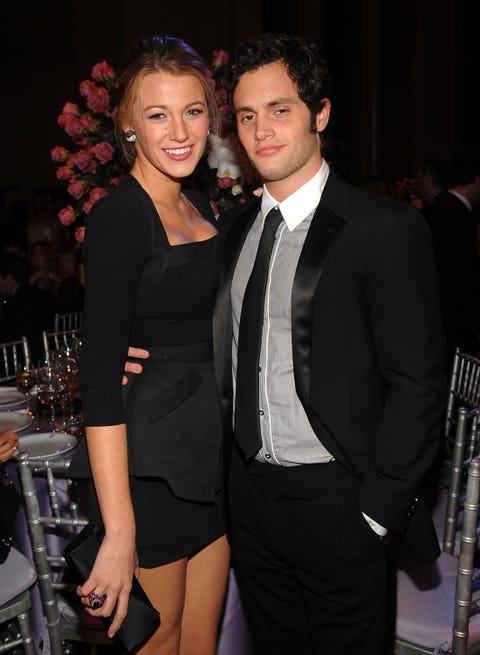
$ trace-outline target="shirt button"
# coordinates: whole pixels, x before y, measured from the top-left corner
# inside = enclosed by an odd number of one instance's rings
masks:
[[[262,367],[260,366],[258,366],[258,372],[261,372],[262,371]]]
[[[271,459],[271,455],[268,453],[266,453],[265,456],[266,459]]]
[[[264,415],[264,410],[259,410],[259,415],[262,416]]]

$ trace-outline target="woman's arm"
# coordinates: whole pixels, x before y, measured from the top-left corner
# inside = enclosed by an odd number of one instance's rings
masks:
[[[102,608],[93,612],[97,615],[110,616],[116,606],[115,618],[109,630],[111,638],[119,628],[126,615],[130,590],[137,563],[135,543],[135,523],[129,487],[126,428],[123,424],[114,426],[90,427],[86,429],[87,444],[95,487],[105,529],[105,536],[89,578],[85,582],[77,591],[83,598],[84,604],[89,607],[87,596],[92,590],[99,595],[106,594],[106,600]]]

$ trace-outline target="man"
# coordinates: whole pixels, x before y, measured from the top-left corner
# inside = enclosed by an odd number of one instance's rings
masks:
[[[415,188],[422,201],[422,212],[428,221],[429,210],[435,203],[441,195],[446,190],[447,164],[443,160],[436,158],[427,158],[420,161],[417,165],[415,171]]]
[[[480,350],[480,260],[477,248],[478,215],[476,211],[480,205],[480,151],[466,150],[457,154],[450,163],[450,184],[447,191],[441,194],[429,211],[428,220],[432,233],[438,271],[440,296],[447,351],[446,355],[447,369],[450,367],[455,348],[459,347],[470,354],[478,355]]]
[[[218,380],[227,436],[229,529],[236,577],[256,654],[260,655],[321,654],[332,655],[384,655],[391,534],[403,534],[419,559],[432,562],[439,551],[430,515],[420,494],[421,482],[437,453],[444,394],[442,338],[430,233],[422,216],[408,206],[376,197],[347,185],[327,164],[321,154],[321,134],[330,120],[326,66],[314,44],[300,38],[268,34],[245,42],[231,62],[229,78],[240,140],[264,183],[262,197],[228,211],[220,220],[231,226],[226,237],[222,278],[214,319],[214,341]],[[279,220],[271,255],[261,233]],[[266,282],[259,281],[266,268]]]
[[[315,45],[297,37],[264,35],[243,44],[231,62],[229,80],[241,143],[264,182],[262,198],[228,212],[224,219],[233,223],[226,239],[223,276],[215,316],[216,363],[226,424],[234,426],[229,481],[229,507],[232,553],[239,588],[256,652],[262,655],[288,653],[383,654],[387,589],[387,551],[391,533],[404,535],[419,559],[432,561],[438,554],[438,545],[424,501],[419,499],[422,480],[436,455],[444,398],[441,333],[433,255],[427,225],[416,211],[350,187],[330,169],[321,154],[321,134],[327,126],[330,112],[326,67]],[[282,215],[267,273],[265,300],[244,317],[242,306],[264,223],[271,221],[269,211],[277,205]],[[244,335],[242,320],[252,322],[255,312],[264,313],[258,362],[242,360],[255,337]],[[258,378],[244,390],[242,375],[251,380],[252,365]],[[244,420],[253,406],[257,420]]]
[[[15,340],[25,335],[28,337],[33,366],[36,365],[38,360],[43,354],[41,335],[42,330],[52,330],[56,308],[56,298],[51,292],[41,289],[28,283],[29,266],[24,259],[12,253],[4,252],[0,254],[0,342]]]

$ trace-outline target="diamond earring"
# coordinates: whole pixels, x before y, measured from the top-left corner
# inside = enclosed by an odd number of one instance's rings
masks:
[[[129,130],[125,132],[125,137],[128,142],[132,143],[136,141],[136,136],[135,132]]]

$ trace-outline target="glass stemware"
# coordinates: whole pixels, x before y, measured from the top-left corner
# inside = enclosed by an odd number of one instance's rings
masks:
[[[59,380],[62,386],[62,391],[59,403],[64,412],[64,416],[60,428],[65,431],[76,427],[78,423],[75,414],[75,396],[78,391],[78,355],[75,348],[65,345],[52,353],[52,365]],[[66,415],[66,410],[70,408],[68,418]]]
[[[40,402],[50,407],[50,423],[51,437],[56,433],[55,424],[55,406],[60,400],[63,389],[63,383],[57,378],[53,365],[44,363],[46,364],[39,366],[37,374],[37,381],[38,397]]]
[[[16,367],[16,386],[18,390],[25,395],[26,401],[26,410],[28,415],[32,416],[32,412],[30,406],[30,393],[35,384],[36,378],[35,370],[27,364]]]

